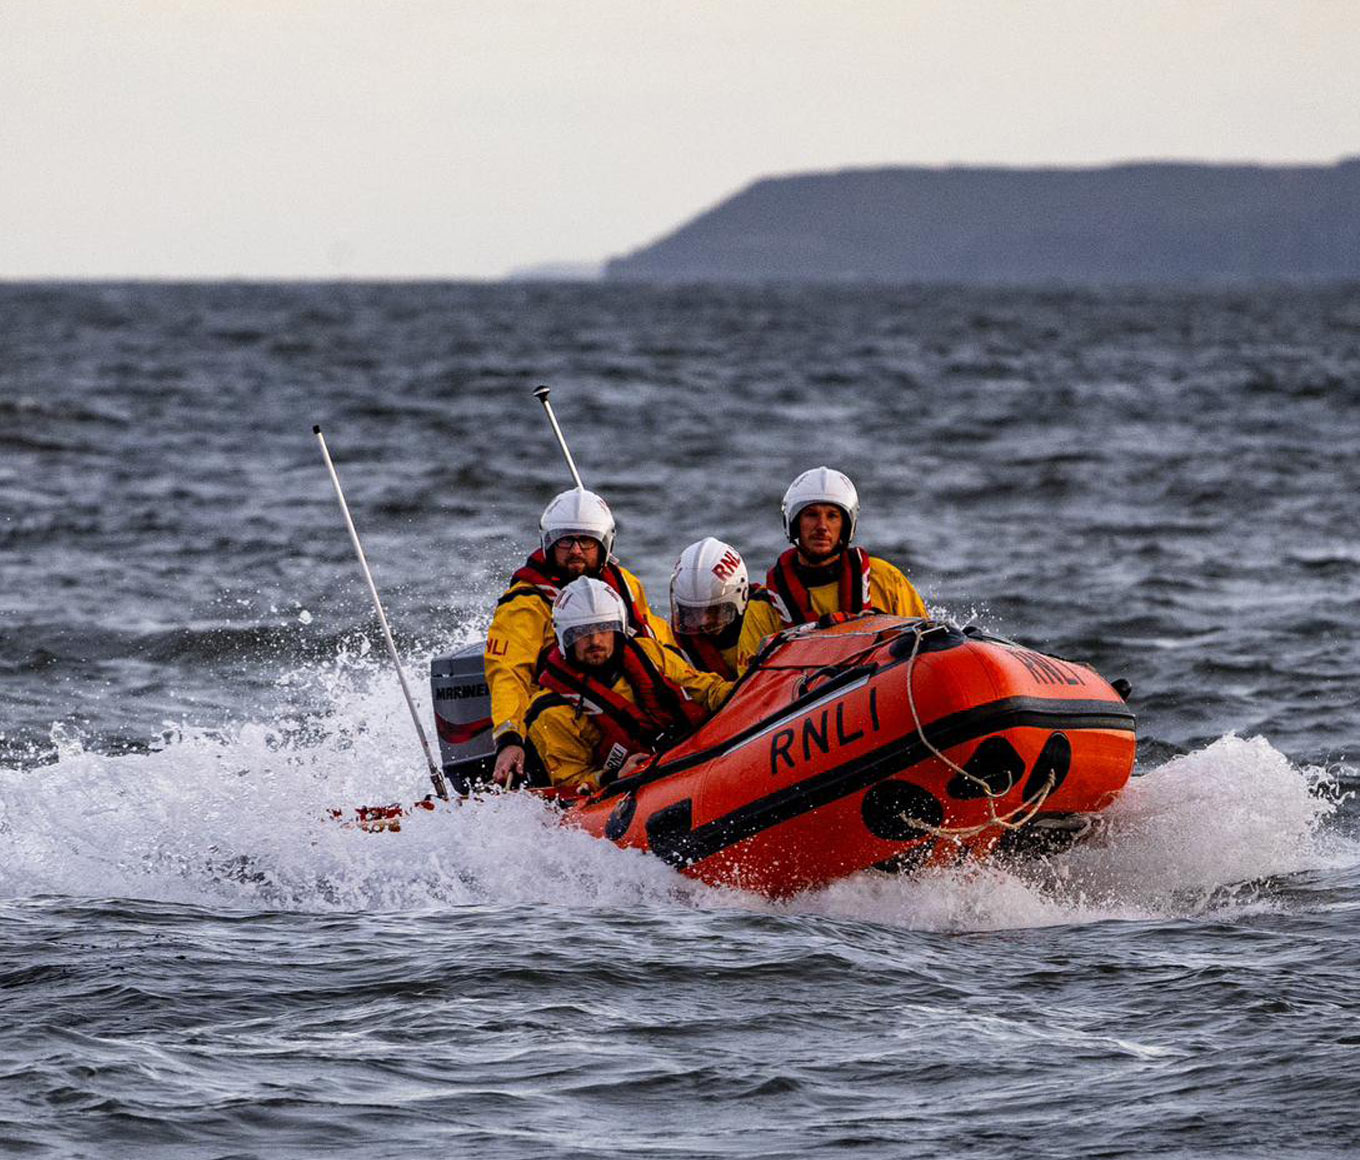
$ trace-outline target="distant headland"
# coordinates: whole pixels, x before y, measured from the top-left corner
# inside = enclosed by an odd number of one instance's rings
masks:
[[[652,281],[884,281],[988,283],[1061,282],[1151,282],[1360,279],[1360,160],[1359,156],[1331,165],[1267,166],[1160,162],[1119,164],[1096,168],[902,167],[802,174],[761,179],[657,241],[605,264],[606,279]]]

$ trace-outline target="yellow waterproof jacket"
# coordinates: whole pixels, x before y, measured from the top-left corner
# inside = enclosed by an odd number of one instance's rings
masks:
[[[906,618],[925,618],[928,614],[924,601],[906,576],[892,564],[882,559],[869,556],[867,560],[869,573],[868,582],[869,603],[879,611]],[[806,590],[812,609],[817,616],[843,611],[840,580],[832,581]],[[778,600],[775,574],[784,560],[790,558],[787,551],[770,571],[769,588]],[[783,624],[795,623],[797,618],[785,618]]]
[[[776,605],[762,592],[762,598],[754,598],[748,603],[741,633],[736,650],[738,672],[745,673],[767,637],[785,628]]]
[[[593,721],[591,712],[565,700],[558,692],[543,690],[536,695],[527,712],[527,736],[541,759],[554,786],[591,791],[600,788],[602,771],[596,753],[604,733]],[[639,637],[632,640],[659,671],[672,682],[685,690],[693,701],[711,713],[721,706],[733,690],[733,682],[696,670],[672,647],[663,646],[659,641]],[[621,675],[612,685],[613,693],[635,704],[637,700],[628,681]]]
[[[929,615],[925,602],[905,574],[893,564],[878,558],[870,557],[870,575],[869,579],[871,602],[874,608],[880,611],[905,618],[924,618]],[[829,591],[832,599],[836,599],[836,585],[828,585],[817,592]],[[811,593],[815,605],[818,600],[818,593]]]
[[[523,580],[514,580],[499,600],[488,632],[484,653],[484,667],[491,700],[492,734],[498,750],[508,744],[520,744],[524,736],[524,715],[533,696],[539,691],[536,676],[540,661],[557,644],[552,622],[552,603],[556,592]],[[668,622],[651,612],[641,581],[624,567],[617,566],[632,596],[659,642],[674,643]]]

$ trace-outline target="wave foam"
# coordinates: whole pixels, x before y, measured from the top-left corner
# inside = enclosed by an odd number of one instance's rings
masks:
[[[213,731],[169,728],[153,752],[109,756],[84,749],[79,739],[54,730],[59,760],[36,769],[0,771],[0,896],[49,895],[135,898],[254,910],[404,910],[465,905],[691,906],[844,917],[925,930],[980,930],[1215,913],[1274,905],[1265,879],[1356,863],[1360,848],[1326,826],[1337,805],[1314,791],[1322,773],[1297,768],[1264,740],[1227,737],[1137,778],[1107,813],[1099,834],[1068,854],[1023,866],[986,865],[905,879],[864,875],[780,904],[692,882],[657,860],[557,825],[553,808],[524,795],[501,794],[415,813],[396,834],[370,834],[335,823],[330,809],[418,799],[428,788],[404,701],[392,680],[369,658],[347,655],[331,666],[290,675],[282,681],[294,695],[299,684],[311,684],[326,708],[318,712]]]
[[[1025,864],[992,863],[897,881],[859,877],[833,886],[801,903],[823,912],[930,930],[987,930],[1103,921],[1222,916],[1276,908],[1283,892],[1274,881],[1284,876],[1354,866],[1360,861],[1360,846],[1326,827],[1339,806],[1335,798],[1315,792],[1329,780],[1325,770],[1296,768],[1264,739],[1226,735],[1201,750],[1174,759],[1134,780],[1101,818],[1096,833],[1065,854]]]

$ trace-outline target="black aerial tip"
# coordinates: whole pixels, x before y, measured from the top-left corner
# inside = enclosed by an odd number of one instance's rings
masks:
[[[1113,689],[1123,700],[1128,701],[1132,693],[1131,683],[1126,678],[1117,678],[1110,682]]]
[[[533,392],[534,397],[541,400],[547,397],[550,393],[551,388],[548,385],[540,385],[535,388]]]
[[[313,425],[313,433],[318,435],[321,434],[321,429],[319,425]]]

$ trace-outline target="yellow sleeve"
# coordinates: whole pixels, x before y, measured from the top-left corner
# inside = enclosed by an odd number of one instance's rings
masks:
[[[667,677],[685,689],[695,701],[702,705],[711,713],[717,710],[726,700],[732,690],[734,682],[728,681],[715,674],[703,672],[696,669],[677,651],[659,646],[656,642],[642,641],[641,645]]]
[[[648,622],[652,629],[659,643],[676,648],[678,644],[674,636],[673,629],[667,620],[663,619],[649,609],[646,614]]]
[[[640,580],[631,572],[620,566],[620,570],[623,574],[646,620],[659,642],[664,645],[677,646],[672,629],[667,620],[659,616],[651,610],[644,588]]]
[[[877,558],[870,558],[870,595],[873,606],[881,611],[905,618],[926,618],[928,614],[925,604],[918,592],[904,574],[892,564]]]
[[[594,768],[594,752],[599,733],[587,717],[577,714],[572,706],[558,704],[536,713],[528,729],[528,736],[546,769],[554,787],[594,790],[599,788],[599,770]],[[540,697],[552,694],[540,693]]]
[[[493,738],[498,740],[507,733],[524,737],[524,716],[531,699],[538,689],[534,679],[541,653],[552,642],[551,607],[535,588],[527,587],[512,588],[498,605],[488,632],[484,655],[484,666],[490,694]]]
[[[784,627],[779,612],[773,604],[762,599],[753,599],[748,603],[739,640],[737,654],[737,670],[743,673],[750,665],[766,638]]]

